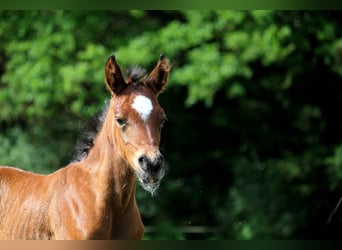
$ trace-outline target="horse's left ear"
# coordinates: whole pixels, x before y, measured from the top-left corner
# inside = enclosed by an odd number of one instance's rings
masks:
[[[168,80],[169,72],[171,68],[171,66],[167,57],[163,54],[160,55],[160,56],[157,64],[148,77],[147,81],[150,83],[156,93],[157,94],[161,93],[165,88]]]

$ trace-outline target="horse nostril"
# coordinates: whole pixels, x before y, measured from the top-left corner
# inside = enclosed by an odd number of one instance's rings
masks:
[[[144,155],[138,158],[138,162],[140,166],[143,170],[147,171],[152,175],[157,175],[161,168],[162,168],[163,162],[164,161],[162,156],[158,156],[158,157],[152,160],[147,157],[147,156]]]
[[[163,157],[159,156],[161,157],[156,158],[154,161],[149,164],[149,169],[152,174],[155,174],[159,172],[163,164]]]
[[[146,156],[142,156],[138,158],[138,161],[141,166],[145,165],[147,163],[147,159]]]
[[[162,155],[160,155],[156,160],[156,165],[158,165],[162,166],[164,161],[164,159]]]

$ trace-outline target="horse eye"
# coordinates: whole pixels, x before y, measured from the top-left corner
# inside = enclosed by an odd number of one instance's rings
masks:
[[[119,126],[125,125],[126,124],[126,120],[122,119],[116,119],[117,122]]]

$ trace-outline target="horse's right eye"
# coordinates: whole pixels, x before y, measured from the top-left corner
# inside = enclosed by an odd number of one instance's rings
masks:
[[[117,122],[119,126],[125,125],[126,124],[126,120],[122,119],[116,119]]]

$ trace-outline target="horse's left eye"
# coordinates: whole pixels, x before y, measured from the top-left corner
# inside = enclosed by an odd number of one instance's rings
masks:
[[[119,126],[120,125],[121,126],[126,124],[126,120],[122,119],[116,119],[116,120]]]

